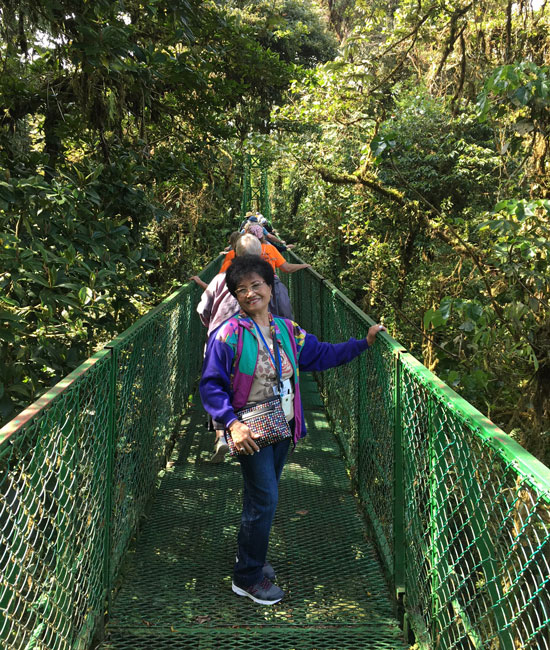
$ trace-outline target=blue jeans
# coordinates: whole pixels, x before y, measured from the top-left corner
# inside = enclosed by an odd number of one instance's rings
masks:
[[[247,587],[261,581],[263,577],[262,569],[266,559],[270,532],[278,501],[278,485],[280,476],[284,466],[290,443],[288,439],[263,448],[252,455],[238,456],[244,481],[243,506],[238,541],[237,560],[234,567],[234,581],[238,586]]]

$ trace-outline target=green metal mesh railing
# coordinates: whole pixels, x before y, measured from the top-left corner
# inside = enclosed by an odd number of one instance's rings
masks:
[[[550,648],[550,470],[537,461],[385,334],[366,358],[319,375],[326,406],[340,440],[354,483],[367,511],[383,562],[398,595],[405,593],[405,616],[421,648],[508,650]],[[298,322],[324,340],[337,341],[365,335],[371,321],[322,277],[312,272],[300,272],[283,278],[289,287]]]
[[[204,331],[193,310],[199,291],[194,283],[181,289],[77,369],[0,431],[0,648],[7,650],[71,650],[88,648],[95,631],[101,628],[102,618],[122,560],[154,488],[176,427],[187,405],[200,369]],[[219,264],[215,262],[202,273],[205,280],[212,278]]]
[[[394,383],[396,356],[402,348],[388,336],[370,354],[362,356],[351,363],[317,375],[317,380],[325,397],[325,407],[341,443],[355,486],[377,534],[377,541],[388,575],[394,576],[394,468],[396,461],[394,454],[395,387]],[[295,319],[307,330],[317,335],[319,339],[337,343],[352,337],[358,338],[365,337],[369,328],[374,322],[369,318],[331,284],[313,270],[280,276],[289,288],[295,312]]]
[[[1,479],[0,514],[0,642],[2,648],[13,649],[85,647],[103,607],[106,499],[110,488],[108,475],[110,402],[109,393],[111,368],[110,352],[99,352],[65,380],[65,389],[51,399],[45,399],[39,415],[16,430],[1,445],[0,473]]]
[[[381,335],[373,349],[352,363],[321,374],[317,378],[354,485],[367,514],[385,571],[397,594],[404,595],[405,617],[421,648],[506,650],[531,649],[550,650],[550,472],[439,380],[387,335]],[[201,362],[204,332],[193,309],[200,290],[188,284],[68,376],[0,432],[0,646],[9,650],[85,650],[100,626],[126,552],[150,500],[194,386]],[[321,276],[310,270],[282,277],[289,286],[298,323],[328,342],[363,336],[373,322]],[[213,262],[201,276],[209,281],[219,264]],[[204,636],[201,647],[214,647]]]
[[[550,472],[435,377],[407,353],[400,356],[402,426],[405,464],[406,582],[407,605],[418,629],[428,638],[437,639],[441,648],[496,648],[507,650],[521,648],[550,649]]]
[[[176,426],[190,400],[202,360],[203,328],[194,311],[197,291],[188,286],[169,299],[108,345],[112,351],[115,370],[114,429],[116,433],[116,452],[112,472],[114,491],[112,497],[111,557],[109,579],[112,584],[133,533],[147,502],[153,494],[159,471],[165,466],[167,449]]]

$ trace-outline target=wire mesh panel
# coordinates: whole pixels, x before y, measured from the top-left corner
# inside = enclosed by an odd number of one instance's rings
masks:
[[[112,505],[111,552],[109,575],[109,588],[113,585],[125,552],[157,484],[158,473],[164,466],[176,428],[188,405],[201,367],[206,332],[194,310],[201,291],[194,283],[189,283],[164,301],[111,343],[115,368],[115,445],[111,500]],[[217,258],[200,275],[208,283],[216,273],[221,259]]]
[[[3,430],[5,437],[0,446],[0,644],[5,650],[62,650],[87,648],[95,627],[96,619],[103,607],[108,484],[110,412],[110,353],[103,352],[96,355],[64,380],[54,396],[46,395],[43,401],[48,402],[38,418],[20,418],[21,426],[8,425]]]
[[[110,345],[113,351],[116,374],[115,416],[116,446],[113,470],[113,487],[112,502],[113,512],[110,578],[112,583],[136,526],[155,488],[159,471],[165,465],[167,452],[176,427],[188,404],[200,367],[204,329],[193,312],[197,291],[195,286],[188,285],[162,305],[152,317],[144,318]]]
[[[407,609],[419,636],[438,648],[517,650],[521,648],[543,650],[550,648],[550,472],[479,414],[409,355],[401,356],[402,365],[401,409],[405,455],[405,517],[407,536],[406,579]]]
[[[175,293],[52,389],[0,431],[0,648],[12,650],[78,650],[88,648],[97,626],[101,624],[105,603],[124,553],[156,485],[158,472],[164,465],[170,437],[189,400],[200,368],[205,331],[193,310],[200,291],[191,283]],[[220,267],[218,258],[201,274],[208,282]]]
[[[373,348],[350,363],[315,375],[323,393],[326,409],[344,451],[353,480],[371,521],[388,575],[394,576],[394,533],[393,518],[394,488],[394,370],[396,359],[394,351],[400,348],[387,335],[380,336]],[[321,340],[336,343],[353,338],[364,338],[373,322],[330,283],[312,270],[296,272],[288,278],[282,277],[289,287],[297,321],[308,331],[316,335]],[[297,256],[290,254],[292,261],[301,261]]]

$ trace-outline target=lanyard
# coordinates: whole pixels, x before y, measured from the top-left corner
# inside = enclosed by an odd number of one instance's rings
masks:
[[[274,367],[277,374],[279,389],[280,394],[282,387],[282,380],[281,359],[279,350],[276,339],[277,338],[273,337],[273,345],[277,359],[277,363],[276,364],[275,359],[267,343],[259,326],[252,320],[270,357]]]

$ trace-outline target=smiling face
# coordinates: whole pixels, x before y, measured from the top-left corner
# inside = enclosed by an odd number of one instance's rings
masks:
[[[271,297],[271,288],[258,273],[251,273],[242,278],[238,284],[235,293],[240,307],[249,315],[253,317],[258,316],[267,315],[269,302]]]

